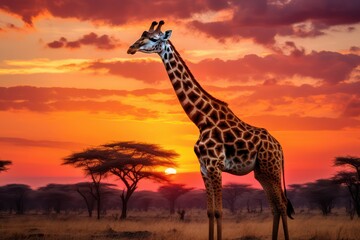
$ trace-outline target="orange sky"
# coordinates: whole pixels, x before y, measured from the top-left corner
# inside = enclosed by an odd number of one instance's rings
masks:
[[[158,144],[179,153],[177,174],[174,181],[202,188],[197,159],[192,148],[198,137],[198,130],[188,119],[179,105],[159,56],[139,53],[133,56],[126,55],[126,50],[154,20],[165,19],[164,30],[173,29],[171,40],[203,87],[216,97],[229,103],[230,108],[243,120],[253,125],[267,128],[280,142],[284,148],[287,184],[300,183],[331,177],[336,170],[332,165],[333,158],[340,155],[360,155],[360,16],[360,6],[358,0],[335,1],[329,0],[319,2],[307,0],[277,1],[218,1],[212,0],[160,1],[99,1],[3,0],[0,4],[0,159],[14,161],[9,171],[0,174],[0,185],[17,182],[37,187],[51,183],[67,183],[85,180],[82,172],[69,166],[61,166],[61,159],[72,153],[88,147],[115,141],[139,141]],[[243,178],[224,174],[224,182],[255,183],[251,173]],[[142,189],[156,189],[157,185],[143,183]]]

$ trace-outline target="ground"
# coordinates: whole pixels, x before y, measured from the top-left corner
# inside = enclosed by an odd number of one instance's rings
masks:
[[[21,216],[2,213],[0,215],[0,239],[11,240],[29,239],[34,240],[86,240],[90,239],[97,240],[122,239],[165,240],[199,240],[207,239],[207,224],[206,213],[202,210],[192,210],[187,213],[186,220],[182,222],[178,220],[177,215],[170,216],[165,212],[160,211],[140,212],[133,212],[127,221],[122,221],[116,220],[116,214],[109,214],[99,221],[94,218],[90,219],[83,215],[71,213],[57,215],[53,214],[49,215],[31,214]],[[324,217],[317,213],[301,213],[296,215],[296,220],[289,220],[289,228],[291,239],[296,240],[356,240],[360,239],[360,219],[355,217],[353,221],[344,214],[334,214],[330,216]],[[254,214],[240,213],[233,215],[226,213],[223,225],[223,239],[232,240],[269,240],[271,235],[272,218],[269,213]],[[283,239],[282,230],[280,227],[279,233],[280,239]]]

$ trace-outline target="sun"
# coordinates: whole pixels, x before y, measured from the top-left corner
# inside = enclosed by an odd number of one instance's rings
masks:
[[[166,170],[164,171],[166,175],[173,175],[177,173],[176,169],[172,168],[166,168],[168,169],[164,169]]]

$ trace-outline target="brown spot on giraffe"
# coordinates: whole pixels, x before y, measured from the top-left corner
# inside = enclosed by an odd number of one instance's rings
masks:
[[[209,239],[214,240],[214,227],[216,222],[218,240],[222,239],[222,180],[221,173],[226,172],[237,175],[244,175],[254,170],[255,177],[263,187],[266,194],[274,215],[272,239],[277,239],[280,217],[282,220],[285,239],[289,239],[287,220],[287,216],[291,217],[293,210],[290,202],[286,196],[285,181],[282,182],[284,160],[281,146],[277,140],[265,129],[252,126],[239,119],[231,110],[226,103],[215,98],[203,89],[192,74],[186,64],[169,39],[171,35],[171,30],[161,32],[161,26],[165,23],[161,20],[158,25],[154,21],[149,30],[144,32],[142,36],[128,50],[128,54],[134,54],[138,51],[146,53],[157,53],[161,57],[179,101],[188,117],[199,129],[199,138],[194,147],[195,153],[199,160],[201,174],[206,188],[209,224]],[[281,188],[284,183],[284,190]]]

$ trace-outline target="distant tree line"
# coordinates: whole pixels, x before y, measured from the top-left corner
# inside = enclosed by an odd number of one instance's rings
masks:
[[[34,190],[27,185],[23,184],[11,184],[0,186],[0,212],[5,212],[12,214],[24,214],[27,212],[43,214],[56,214],[74,212],[92,217],[93,211],[97,209],[96,204],[97,199],[92,196],[92,192],[93,182],[82,182],[74,184],[49,184]],[[148,211],[151,209],[166,209],[170,210],[169,212],[174,213],[174,209],[179,207],[186,208],[205,208],[205,196],[203,190],[194,190],[185,187],[181,184],[167,184],[160,187],[158,192],[148,191],[138,191],[133,194],[132,199],[128,206],[129,209],[139,211]],[[121,207],[119,201],[124,191],[112,184],[101,183],[101,210],[100,215],[103,216],[110,210],[118,211]],[[183,195],[186,197],[180,201],[175,202]]]
[[[130,142],[120,142],[104,145],[73,154],[65,158],[63,164],[68,164],[83,169],[85,174],[93,181],[73,184],[49,184],[34,190],[24,184],[10,184],[0,187],[0,211],[16,214],[23,214],[29,211],[34,212],[51,213],[78,212],[92,217],[95,209],[98,219],[109,210],[121,209],[120,219],[126,218],[128,210],[147,211],[151,209],[168,209],[170,214],[178,213],[183,220],[185,215],[185,209],[206,209],[206,198],[204,190],[195,190],[184,185],[169,182],[165,175],[154,170],[159,166],[176,166],[171,160],[178,155],[172,151],[165,150],[156,145]],[[340,169],[333,177],[326,179],[320,179],[309,183],[289,185],[288,194],[298,212],[318,210],[325,216],[331,214],[334,208],[343,208],[352,219],[356,215],[360,218],[360,158],[351,156],[342,156],[334,158],[334,166]],[[263,190],[252,188],[249,184],[230,183],[223,185],[223,197],[224,207],[234,214],[241,212],[248,213],[262,213],[264,208],[268,208]],[[157,192],[147,191],[136,191],[139,181],[146,178],[159,182],[160,186]],[[124,186],[122,190],[112,184],[100,182],[111,173],[120,179]],[[12,161],[0,161],[0,170],[5,171]]]

